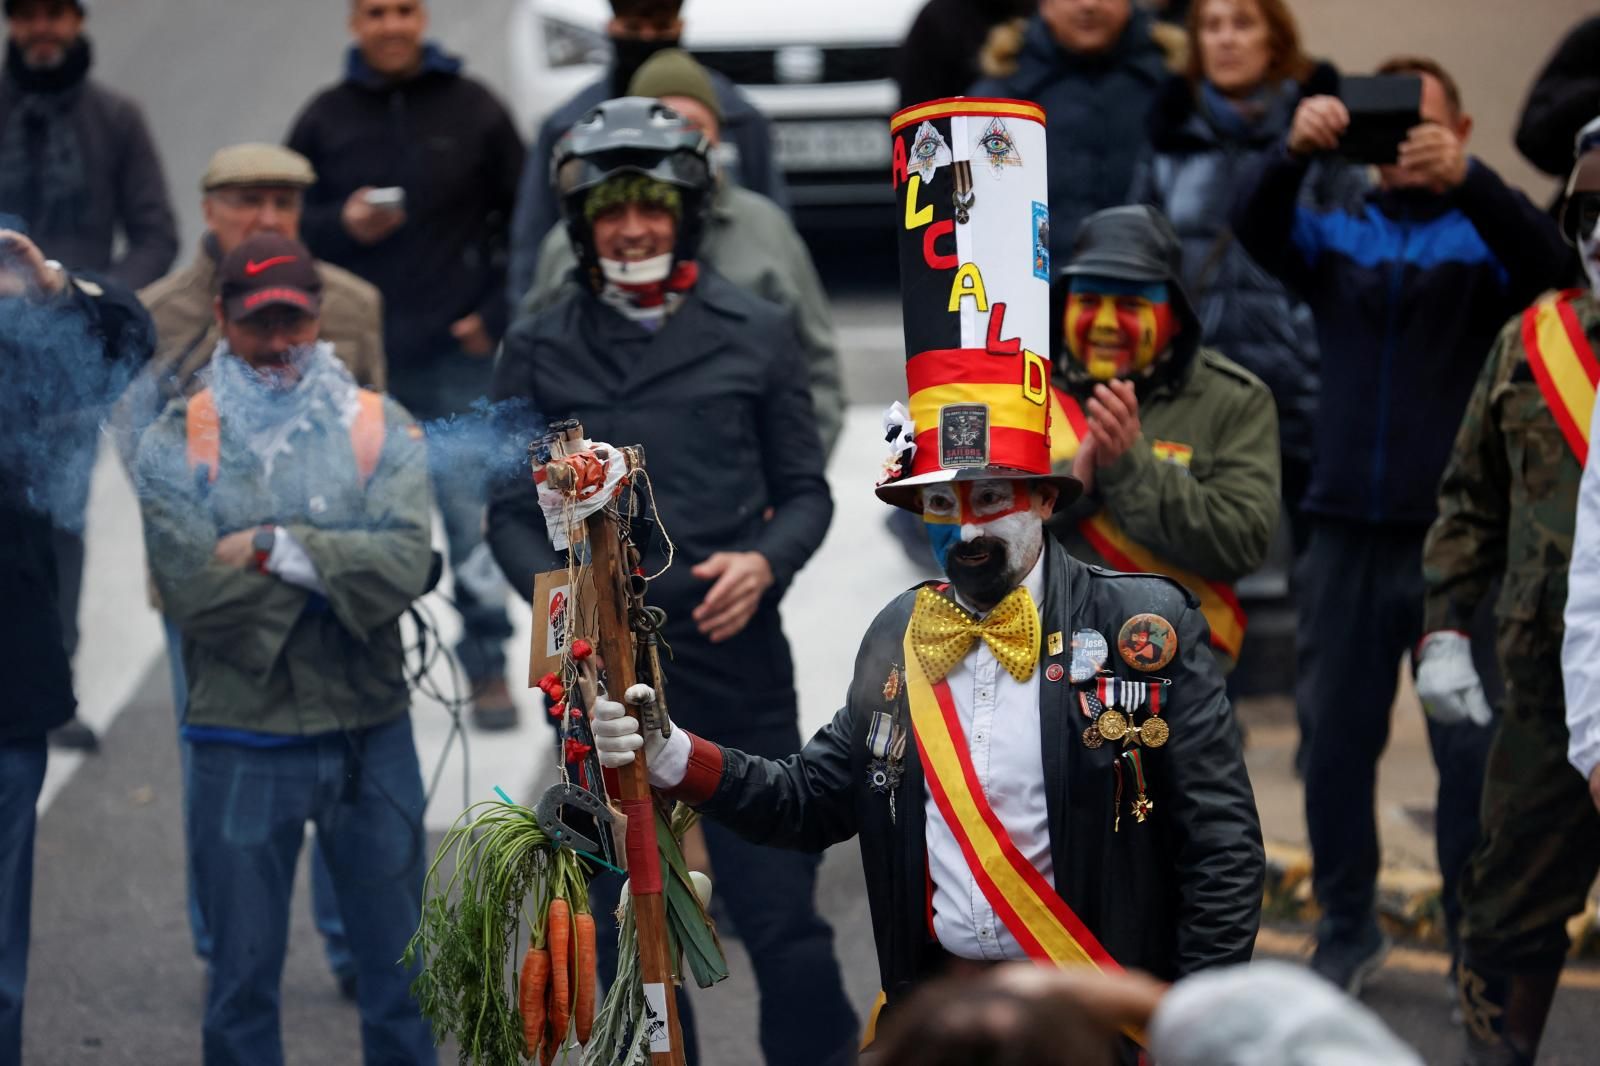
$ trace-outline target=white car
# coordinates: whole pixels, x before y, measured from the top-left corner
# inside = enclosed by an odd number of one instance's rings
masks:
[[[891,75],[895,54],[925,0],[686,0],[684,46],[704,64],[736,82],[772,123],[777,158],[785,173],[795,211],[806,225],[853,224],[862,216],[851,209],[869,208],[868,218],[881,221],[883,206],[892,202],[888,119],[897,107],[898,91]],[[513,104],[526,130],[534,131],[548,113],[602,74],[611,57],[604,28],[612,13],[607,0],[524,0],[513,12],[509,39]]]

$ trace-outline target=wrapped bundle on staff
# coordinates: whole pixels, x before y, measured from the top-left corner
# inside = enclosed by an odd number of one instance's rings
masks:
[[[663,616],[644,602],[649,583],[632,536],[641,509],[653,512],[642,450],[584,440],[581,425],[558,423],[535,450],[534,476],[551,543],[568,554],[566,571],[538,576],[534,584],[536,617],[530,681],[543,691],[557,734],[558,781],[531,811],[505,800],[469,809],[448,835],[429,877],[423,924],[411,946],[425,967],[416,994],[440,1036],[455,1035],[465,1061],[486,1066],[522,1061],[566,1061],[579,1046],[585,1066],[663,1066],[685,1062],[673,991],[686,967],[703,987],[727,976],[726,963],[703,901],[710,884],[698,887],[683,858],[680,841],[695,819],[692,811],[669,808],[650,792],[645,761],[602,775],[589,730],[588,711],[596,699],[613,693],[657,728],[670,731],[656,638]],[[596,1006],[595,923],[588,911],[588,881],[601,866],[629,875],[620,924],[618,975],[601,1006]],[[519,929],[520,914],[529,915],[525,937]]]

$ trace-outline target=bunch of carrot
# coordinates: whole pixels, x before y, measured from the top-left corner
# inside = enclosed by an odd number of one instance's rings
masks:
[[[518,985],[518,1002],[526,1053],[530,1061],[537,1052],[541,1066],[550,1066],[571,1032],[579,1044],[589,1043],[594,1019],[597,989],[596,935],[594,918],[587,908],[587,887],[581,878],[559,878],[540,923],[535,923],[521,967]]]
[[[449,831],[427,875],[422,922],[407,949],[404,964],[420,968],[412,989],[438,1040],[452,1034],[460,1043],[462,1064],[502,1066],[537,1057],[547,1066],[558,1056],[574,1027],[580,1044],[588,1039],[594,1016],[596,972],[594,922],[587,908],[587,873],[583,860],[570,849],[559,847],[539,828],[531,810],[516,804],[492,801],[469,808]],[[523,926],[530,928],[530,945],[518,968],[515,953]]]

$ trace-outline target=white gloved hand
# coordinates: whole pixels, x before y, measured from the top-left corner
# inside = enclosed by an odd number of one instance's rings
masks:
[[[685,776],[692,744],[684,730],[674,729],[670,738],[663,738],[656,729],[642,734],[640,720],[629,715],[622,703],[599,697],[590,709],[590,726],[599,759],[603,767],[616,768],[633,764],[638,750],[643,749],[648,767],[651,786],[661,789],[670,789],[680,784]],[[654,701],[654,693],[648,686],[636,685],[627,692],[631,703],[649,703]]]
[[[1482,684],[1472,660],[1470,639],[1467,634],[1452,630],[1440,630],[1426,635],[1421,643],[1415,677],[1417,691],[1427,715],[1442,724],[1457,724],[1467,721],[1479,726],[1489,726],[1493,717]]]

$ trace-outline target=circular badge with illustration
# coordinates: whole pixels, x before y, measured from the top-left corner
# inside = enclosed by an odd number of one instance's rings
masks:
[[[1071,640],[1071,661],[1069,671],[1070,680],[1074,683],[1081,683],[1094,677],[1103,666],[1108,657],[1109,651],[1106,639],[1101,633],[1092,629],[1084,629],[1073,632]]]
[[[1172,624],[1159,615],[1146,613],[1133,616],[1122,625],[1118,638],[1118,650],[1123,660],[1134,669],[1149,672],[1161,669],[1171,662],[1177,651],[1177,636]]]

